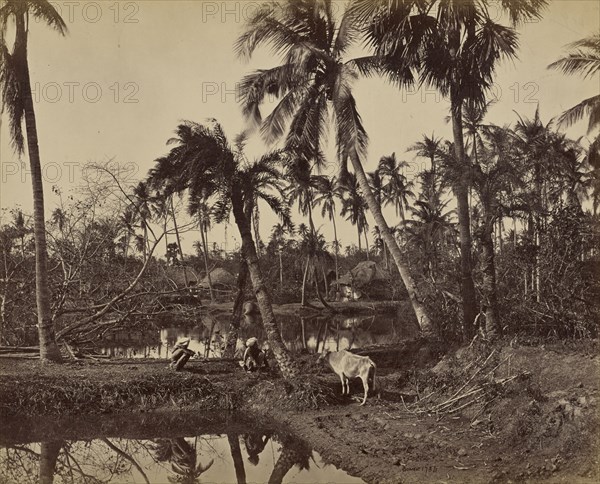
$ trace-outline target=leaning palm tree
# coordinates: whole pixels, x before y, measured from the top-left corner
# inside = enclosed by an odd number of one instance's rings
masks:
[[[323,160],[322,144],[330,119],[334,120],[336,142],[340,167],[340,179],[344,179],[347,173],[347,160],[351,161],[355,173],[370,210],[397,265],[422,330],[429,333],[432,329],[431,322],[403,255],[371,192],[361,160],[365,158],[368,139],[352,93],[352,84],[360,74],[369,74],[380,71],[380,65],[374,57],[365,57],[344,61],[348,51],[360,36],[351,11],[345,10],[338,19],[333,15],[332,0],[287,0],[275,9],[269,5],[256,9],[247,21],[244,32],[237,41],[236,50],[241,57],[249,59],[260,45],[271,45],[275,54],[282,57],[283,63],[276,67],[251,73],[243,79],[240,89],[244,115],[260,129],[266,142],[273,142],[285,136],[285,148],[315,162]],[[279,103],[263,121],[260,107],[266,99],[273,94],[279,98]],[[400,83],[411,82],[410,72],[389,71],[388,75]]]
[[[470,165],[466,157],[462,118],[463,105],[468,102],[478,105],[485,105],[486,93],[492,85],[497,64],[502,59],[512,59],[516,57],[519,38],[514,27],[520,22],[539,18],[547,0],[504,1],[496,5],[502,13],[506,13],[512,23],[511,27],[500,24],[490,17],[489,6],[492,0],[463,0],[459,1],[437,0],[411,0],[392,2],[388,0],[352,0],[351,12],[363,23],[367,42],[375,47],[375,52],[385,66],[403,76],[413,69],[418,73],[421,83],[433,86],[444,96],[449,97],[454,141],[455,158],[460,175],[453,187],[456,196],[460,234],[463,323],[467,337],[477,312],[476,297],[472,271],[472,247],[468,201],[468,194],[470,183]]]
[[[584,79],[592,77],[600,72],[600,33],[577,41],[569,45],[572,50],[568,55],[551,64],[549,68],[559,69],[567,75],[580,74]],[[585,116],[589,116],[588,129],[588,134],[600,126],[600,95],[596,95],[581,102],[563,113],[558,120],[559,125],[571,126]],[[600,168],[600,133],[592,143],[588,151],[588,158],[590,165]]]
[[[175,181],[195,195],[196,188],[211,185],[215,187],[214,196],[215,200],[214,207],[216,222],[222,222],[232,212],[240,233],[242,244],[241,250],[256,297],[263,324],[269,343],[279,367],[285,378],[295,378],[299,371],[283,342],[278,324],[273,311],[271,296],[264,279],[258,260],[255,244],[252,237],[252,216],[256,200],[261,199],[286,223],[289,219],[289,208],[281,202],[281,174],[276,166],[283,155],[279,152],[270,152],[253,163],[249,163],[241,153],[231,146],[221,126],[214,120],[210,120],[204,125],[187,121],[177,128],[195,141],[181,146],[183,153],[181,157],[173,157],[176,162],[184,160],[184,156],[193,159],[195,163],[186,162],[181,164]]]
[[[54,361],[58,362],[62,360],[56,341],[54,327],[52,319],[48,278],[46,236],[44,213],[43,185],[36,119],[32,94],[28,58],[28,49],[29,17],[41,20],[62,35],[66,34],[67,26],[52,4],[46,0],[2,0],[0,4],[0,89],[2,100],[0,112],[7,111],[10,119],[10,134],[13,147],[19,156],[24,153],[23,120],[25,124],[33,190],[34,234],[36,253],[36,294],[40,355],[41,361]],[[14,27],[14,42],[11,50],[6,42],[6,33]]]

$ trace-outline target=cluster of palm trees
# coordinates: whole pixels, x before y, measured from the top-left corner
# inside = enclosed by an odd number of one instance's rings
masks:
[[[521,120],[513,130],[484,127],[483,120],[488,103],[486,95],[500,60],[516,58],[518,44],[517,24],[540,17],[547,0],[507,1],[497,5],[511,22],[507,26],[489,16],[487,0],[452,2],[441,0],[352,0],[340,15],[334,15],[331,0],[281,0],[285,9],[268,6],[254,10],[234,48],[240,58],[249,59],[259,47],[268,46],[281,61],[278,66],[249,73],[240,84],[241,108],[248,122],[248,132],[257,129],[268,144],[278,142],[281,147],[252,162],[243,155],[243,136],[231,145],[219,124],[213,120],[203,125],[187,121],[178,126],[169,154],[158,159],[147,183],[138,185],[133,203],[138,214],[145,213],[150,188],[161,193],[164,221],[170,213],[176,226],[172,197],[187,195],[189,212],[197,218],[206,255],[209,209],[215,222],[223,221],[232,213],[242,238],[242,254],[260,306],[265,328],[284,373],[293,374],[292,365],[281,342],[258,261],[259,225],[258,200],[266,202],[287,227],[290,223],[289,202],[298,202],[300,212],[309,217],[309,235],[317,236],[311,212],[316,203],[322,204],[322,213],[335,221],[336,201],[341,200],[341,214],[357,226],[358,240],[367,240],[366,208],[372,214],[380,243],[393,258],[408,293],[421,330],[428,335],[434,327],[402,249],[405,237],[397,237],[381,212],[384,205],[393,205],[408,233],[417,238],[427,233],[443,233],[444,189],[450,189],[456,199],[459,239],[460,277],[463,325],[467,334],[478,311],[473,272],[473,229],[476,225],[490,279],[493,275],[493,245],[490,253],[490,233],[515,206],[506,207],[501,195],[517,187],[519,181],[510,179],[512,163],[528,163],[533,189],[524,199],[532,208],[526,217],[533,240],[539,239],[548,205],[559,199],[546,173],[555,158],[543,150],[549,142],[565,161],[560,165],[571,182],[566,193],[574,202],[582,185],[582,156],[570,141],[541,124],[537,113],[533,120]],[[408,204],[413,189],[394,155],[382,158],[376,172],[367,174],[364,169],[368,140],[353,92],[353,82],[361,76],[381,76],[401,88],[422,84],[432,86],[449,99],[453,139],[443,144],[433,137],[425,138],[413,147],[417,154],[431,159],[431,170],[421,175],[421,196],[412,208]],[[18,153],[24,150],[22,123],[25,119],[34,191],[37,295],[41,359],[60,360],[49,315],[42,185],[36,128],[27,61],[27,21],[30,16],[41,18],[62,34],[67,27],[48,0],[3,0],[0,7],[0,84],[4,108],[10,114],[12,139]],[[577,52],[553,65],[569,73],[580,72],[587,76],[598,73],[598,40],[596,36],[575,45]],[[331,124],[335,140],[339,173],[335,180],[317,175],[325,160],[325,137]],[[563,122],[573,122],[588,112],[591,128],[598,127],[598,96],[584,101],[564,115]],[[494,323],[494,281],[486,279],[484,293],[489,322]],[[348,58],[348,52],[362,39],[368,50],[367,56]],[[10,20],[16,25],[16,39],[11,51],[4,39]],[[432,220],[427,228],[404,219],[408,208],[418,218]],[[277,96],[279,103],[263,118],[263,105],[269,95]],[[473,191],[480,201],[482,222],[474,223]],[[589,161],[598,160],[598,138],[589,149]],[[140,245],[146,250],[148,223],[142,214],[143,241]],[[281,185],[282,171],[291,182],[287,187]],[[337,255],[339,245],[336,232],[334,247]]]

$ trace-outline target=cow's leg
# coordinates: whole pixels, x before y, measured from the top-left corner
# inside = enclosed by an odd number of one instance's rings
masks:
[[[364,376],[361,376],[361,381],[362,379],[364,390],[364,397],[362,402],[360,405],[360,406],[364,405],[366,401],[369,388],[368,378],[368,374]]]
[[[342,395],[346,394],[345,393],[345,378],[343,374],[341,374],[340,377],[342,388]]]

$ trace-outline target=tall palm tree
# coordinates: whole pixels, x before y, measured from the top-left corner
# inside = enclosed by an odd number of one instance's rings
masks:
[[[352,93],[352,85],[361,73],[367,75],[380,71],[380,64],[371,56],[348,60],[344,59],[359,35],[353,14],[347,9],[338,19],[333,15],[332,0],[287,0],[276,10],[267,5],[254,11],[246,23],[244,31],[237,41],[236,50],[241,57],[249,58],[260,45],[271,45],[275,54],[283,58],[283,64],[270,69],[260,70],[246,76],[239,87],[244,115],[256,125],[260,125],[264,140],[271,142],[285,136],[285,147],[315,161],[323,161],[322,145],[332,111],[335,124],[335,135],[340,167],[340,181],[346,176],[348,158],[350,160],[366,201],[385,242],[393,256],[407,290],[419,324],[424,332],[432,331],[431,322],[403,255],[372,195],[361,160],[365,158],[368,139]],[[279,103],[263,121],[260,108],[268,96],[274,94],[279,98]],[[411,82],[410,72],[389,71],[387,75],[401,83]]]
[[[506,1],[496,6],[511,19],[512,26],[508,27],[494,21],[489,14],[490,0],[464,0],[460,1],[434,0],[429,1],[411,0],[392,2],[385,0],[353,0],[351,10],[365,26],[366,37],[385,66],[401,75],[413,69],[419,74],[420,82],[433,86],[449,99],[453,131],[455,158],[461,175],[453,187],[457,200],[461,250],[463,324],[468,338],[477,310],[475,289],[472,274],[472,247],[468,201],[468,193],[470,182],[470,167],[465,155],[462,113],[465,101],[484,106],[486,92],[491,87],[498,60],[516,58],[518,36],[514,26],[523,21],[539,18],[547,0]]]
[[[221,126],[214,120],[210,120],[204,125],[186,120],[177,130],[195,141],[178,146],[185,156],[195,160],[195,163],[182,163],[177,182],[190,189],[193,195],[196,187],[214,186],[215,201],[214,208],[216,222],[222,222],[232,212],[241,237],[242,244],[241,251],[247,267],[262,318],[262,323],[275,358],[282,373],[285,378],[295,378],[298,374],[298,369],[283,342],[278,324],[273,311],[271,296],[264,279],[259,263],[255,245],[252,236],[252,217],[255,201],[261,199],[284,221],[289,221],[289,208],[281,202],[281,174],[276,166],[283,155],[279,152],[271,152],[252,163],[247,163],[244,156],[238,152],[230,144]],[[173,157],[176,162],[183,161],[184,156]]]
[[[361,235],[365,235],[365,231],[368,227],[366,216],[366,211],[367,205],[361,191],[356,175],[348,172],[342,185],[344,192],[342,203],[341,215],[346,217],[346,220],[350,221],[352,225],[356,226],[358,235],[358,250],[362,251],[361,240]],[[367,258],[368,256],[368,248],[367,250]]]
[[[210,226],[211,210],[208,204],[207,192],[204,192],[201,198],[189,196],[188,211],[189,214],[197,217],[201,239],[201,244],[203,257],[209,288],[209,294],[212,302],[215,301],[208,259],[208,229]]]
[[[318,180],[318,193],[314,201],[315,206],[321,205],[321,216],[331,221],[333,225],[334,233],[334,256],[335,264],[336,286],[336,290],[339,290],[339,265],[338,261],[339,251],[339,244],[335,217],[336,209],[336,200],[342,200],[343,189],[336,177],[329,177],[321,176]]]
[[[143,233],[143,254],[144,262],[147,260],[149,247],[149,240],[150,222],[152,217],[154,198],[150,193],[147,182],[141,181],[133,188],[133,202],[134,206],[132,208],[138,215],[139,223]]]
[[[271,238],[272,242],[276,245],[278,253],[279,259],[280,285],[283,290],[283,266],[282,253],[286,235],[293,235],[294,231],[294,226],[291,222],[286,224],[286,223],[279,222],[273,226],[271,233]]]
[[[548,68],[559,69],[567,75],[580,74],[584,79],[593,77],[600,72],[600,33],[596,35],[581,39],[569,45],[572,50],[568,55],[551,64]],[[588,134],[600,126],[600,95],[596,95],[581,102],[563,113],[558,120],[559,125],[569,126],[575,123],[587,115],[589,116],[588,129]],[[589,163],[596,168],[600,168],[600,135],[599,133],[589,148],[588,155]]]
[[[395,152],[391,155],[382,157],[379,162],[378,171],[385,182],[383,189],[383,200],[386,205],[390,204],[394,206],[396,213],[404,222],[405,218],[405,211],[409,205],[408,200],[409,197],[415,198],[412,191],[413,183],[408,181],[403,174],[403,170],[409,166],[406,161],[397,162]]]
[[[407,151],[416,151],[416,156],[430,159],[430,169],[435,178],[436,170],[436,162],[441,143],[441,139],[435,137],[434,133],[432,133],[431,138],[424,134],[422,135],[422,139],[407,149]]]
[[[383,178],[379,169],[372,172],[367,173],[369,182],[369,185],[374,197],[378,210],[381,210],[383,206],[383,200],[385,187]],[[378,227],[376,225],[373,230],[374,240],[374,244],[377,250],[382,249],[383,255],[383,261],[384,259],[386,270],[388,267],[388,262],[386,246],[381,237],[381,233]]]
[[[66,24],[48,0],[1,0],[0,5],[0,90],[2,97],[1,112],[7,111],[10,119],[10,134],[13,147],[19,156],[24,153],[23,120],[25,125],[33,191],[34,233],[36,251],[36,296],[40,353],[41,360],[58,362],[62,360],[56,341],[54,327],[51,315],[50,293],[48,283],[47,254],[44,209],[43,183],[37,129],[28,62],[28,47],[29,19],[41,20],[62,35],[67,32]],[[6,42],[7,31],[14,25],[14,43],[11,50]]]

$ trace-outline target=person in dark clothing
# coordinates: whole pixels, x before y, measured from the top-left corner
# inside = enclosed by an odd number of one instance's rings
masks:
[[[268,368],[268,364],[267,362],[265,353],[259,347],[257,338],[253,337],[247,340],[246,344],[246,348],[243,359],[243,368],[247,371],[255,371],[264,368]]]

